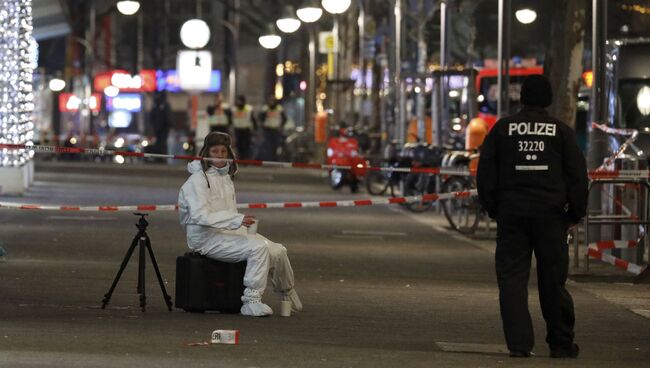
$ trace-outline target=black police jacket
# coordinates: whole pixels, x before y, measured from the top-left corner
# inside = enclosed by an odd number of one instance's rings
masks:
[[[573,130],[561,121],[552,117],[542,108],[525,106],[519,113],[499,120],[487,136],[481,148],[477,177],[478,194],[481,204],[492,218],[499,216],[541,216],[566,215],[569,221],[576,224],[586,213],[588,180],[585,159],[577,144]]]

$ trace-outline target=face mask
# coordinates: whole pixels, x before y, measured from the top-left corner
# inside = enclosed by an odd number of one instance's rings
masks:
[[[230,163],[227,163],[224,167],[220,168],[214,167],[220,175],[227,175],[229,171],[230,165]]]

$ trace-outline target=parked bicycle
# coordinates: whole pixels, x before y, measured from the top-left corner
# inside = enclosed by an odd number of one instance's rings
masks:
[[[474,176],[425,173],[409,173],[404,180],[404,196],[412,196],[436,193],[467,192],[475,188]],[[482,209],[476,196],[460,196],[440,201],[445,216],[451,228],[463,234],[471,234],[476,231],[483,215]],[[460,173],[469,172],[470,162],[478,158],[478,154],[462,150],[455,150],[426,147],[415,150],[413,167],[439,167],[443,169],[450,169],[459,171]],[[423,212],[432,208],[433,202],[429,201],[409,202],[406,207],[413,212]]]
[[[461,196],[441,201],[444,214],[450,225],[453,229],[463,234],[471,234],[475,232],[482,217],[483,212],[477,196]],[[443,183],[443,192],[447,193],[452,192],[465,192],[475,188],[472,177],[451,176]]]
[[[387,193],[394,197],[399,193],[404,196],[415,196],[433,193],[465,192],[475,189],[474,177],[466,175],[458,175],[426,173],[413,173],[385,170],[368,171],[366,178],[366,188],[371,195],[383,195]],[[418,143],[407,144],[402,151],[395,155],[397,145],[393,142],[385,151],[382,167],[398,168],[403,167],[437,167],[456,170],[460,173],[469,172],[470,162],[478,157],[478,154],[462,150],[453,150],[449,147],[441,148],[428,146]],[[440,201],[445,216],[451,228],[463,234],[471,234],[476,231],[481,219],[485,215],[476,196],[460,196]],[[431,209],[434,203],[430,201],[420,201],[403,204],[411,211],[418,213]]]
[[[409,173],[404,180],[404,196],[421,196],[425,194],[437,193],[441,187],[441,179],[440,175],[432,173]],[[448,148],[431,146],[420,144],[413,149],[413,156],[412,167],[417,168],[423,168],[428,167],[433,168],[437,168],[441,167],[443,159]],[[420,213],[428,210],[433,206],[433,202],[429,201],[419,201],[406,203],[406,207],[413,212]]]
[[[476,231],[481,220],[485,214],[480,204],[477,196],[459,196],[450,199],[442,200],[441,202],[444,214],[451,227],[455,230],[463,234],[471,234]],[[476,188],[474,177],[465,175],[453,175],[447,177],[444,181],[442,187],[442,193],[459,192],[465,192]],[[478,159],[478,154],[465,151],[450,152],[443,160],[443,166],[445,166],[469,172],[470,162],[474,159]]]
[[[372,195],[383,195],[388,192],[390,196],[394,197],[403,191],[402,184],[404,178],[406,177],[407,173],[399,171],[387,170],[371,170],[366,172],[366,179],[365,183],[368,193]],[[409,150],[407,149],[400,151],[397,142],[388,143],[384,151],[383,159],[379,166],[383,168],[406,168],[411,166],[412,157],[408,154]]]
[[[315,144],[312,136],[302,127],[298,127],[294,129],[284,132],[285,136],[282,143],[278,149],[277,153],[279,161],[283,161],[304,163],[308,162],[313,157],[316,150]]]

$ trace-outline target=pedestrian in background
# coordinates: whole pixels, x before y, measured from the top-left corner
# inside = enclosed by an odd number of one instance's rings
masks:
[[[215,104],[208,106],[206,110],[208,118],[207,119],[210,132],[219,131],[219,132],[228,133],[229,128],[232,124],[232,113],[230,108],[227,103],[223,102],[221,94],[217,93],[215,97]]]
[[[277,160],[277,152],[278,148],[282,143],[283,135],[283,131],[287,118],[282,106],[274,96],[270,96],[267,104],[263,106],[259,116],[263,131],[263,142],[261,152],[260,159],[275,161]]]
[[[535,253],[540,304],[547,329],[546,341],[552,358],[576,358],[580,349],[574,342],[574,328],[575,320],[573,300],[565,287],[569,262],[567,238],[568,229],[578,223],[586,213],[588,180],[585,159],[578,146],[574,132],[568,125],[550,116],[545,110],[552,102],[552,91],[548,79],[541,75],[533,75],[526,78],[521,88],[521,101],[524,107],[516,114],[499,120],[488,134],[481,148],[477,177],[479,200],[490,217],[497,219],[497,243],[495,259],[499,291],[500,309],[506,341],[511,357],[529,357],[534,344],[533,326],[528,308],[528,283],[532,253]]]
[[[159,154],[168,154],[168,145],[167,141],[172,123],[171,120],[171,106],[167,100],[165,91],[154,92],[153,106],[149,114],[149,120],[154,132],[155,138],[154,148],[152,151]]]
[[[234,129],[237,152],[241,159],[250,159],[250,151],[253,132],[257,129],[257,124],[253,112],[252,106],[246,103],[246,97],[240,94],[236,99],[236,103],[232,111],[232,120]]]

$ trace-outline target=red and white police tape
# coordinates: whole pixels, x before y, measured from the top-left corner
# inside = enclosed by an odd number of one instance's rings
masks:
[[[11,144],[0,144],[0,149],[6,149],[23,150],[28,149],[36,152],[55,153],[62,154],[66,153],[71,154],[79,154],[105,156],[114,156],[118,155],[134,157],[167,158],[182,160],[233,161],[233,160],[225,160],[206,158],[188,155],[173,155],[135,152],[111,150],[69,147]],[[246,166],[253,166],[283,168],[312,169],[323,169],[327,170],[334,169],[351,169],[351,166],[343,165],[334,165],[307,163],[284,162],[257,160],[234,160],[238,164]],[[365,167],[366,170],[373,171],[387,171],[409,173],[423,173],[460,176],[473,176],[476,174],[475,170],[470,171],[466,169],[443,168],[429,167]],[[589,175],[591,179],[602,178],[650,178],[650,170],[614,170],[610,171],[601,169],[590,171]]]
[[[592,128],[596,128],[606,133],[611,134],[627,136],[632,136],[630,135],[638,134],[638,131],[634,129],[628,129],[612,128],[607,126],[603,124],[598,124],[594,122],[592,122]]]
[[[638,130],[632,129],[619,129],[608,127],[602,124],[592,123],[592,128],[598,129],[608,134],[625,136],[629,136],[624,143],[620,145],[619,149],[606,159],[600,167],[589,173],[590,178],[595,179],[618,178],[646,178],[650,177],[648,170],[622,170],[608,171],[606,168],[612,167],[613,161],[637,139],[638,135]],[[641,241],[645,235],[642,225],[640,231],[639,238],[635,240],[615,240],[595,242],[588,245],[588,256],[610,264],[616,267],[636,275],[639,275],[647,269],[647,265],[641,266],[619,258],[603,251],[614,249],[627,249],[636,247]],[[626,214],[635,217],[632,213],[619,202]]]
[[[0,149],[13,150],[31,150],[35,152],[62,154],[76,154],[106,156],[144,157],[155,158],[165,158],[183,160],[229,161],[246,166],[255,166],[285,168],[312,169],[343,169],[350,170],[353,166],[286,162],[255,160],[238,160],[206,158],[198,156],[186,155],[172,155],[125,151],[71,147],[50,146],[15,144],[0,144]],[[411,173],[424,173],[448,175],[463,176],[475,175],[475,171],[471,171],[464,169],[429,167],[383,167],[359,166],[356,168],[374,171],[387,171]]]
[[[468,191],[464,191],[436,194],[427,194],[419,196],[397,197],[374,199],[363,199],[357,200],[335,201],[293,202],[257,203],[237,204],[238,209],[293,208],[334,207],[346,207],[397,204],[416,202],[431,202],[439,200],[444,200],[452,198],[465,198],[477,195],[476,189]],[[145,205],[123,206],[81,206],[24,204],[18,203],[0,202],[0,209],[43,210],[66,211],[92,211],[96,212],[141,211],[174,211],[178,210],[178,205]]]
[[[589,172],[590,179],[625,178],[633,179],[636,178],[650,178],[650,170],[615,170],[609,171],[600,170],[596,170]]]
[[[588,250],[588,255],[593,258],[597,259],[615,266],[621,269],[636,275],[640,275],[647,267],[647,265],[643,266],[638,265],[611,255],[590,247]]]
[[[600,251],[608,249],[626,249],[633,248],[637,246],[640,240],[609,240],[607,241],[602,241],[591,243],[589,244],[589,248],[595,250]]]
[[[602,163],[595,171],[602,171],[607,169],[611,167],[615,159],[621,154],[637,139],[639,134],[638,130],[632,129],[621,129],[611,128],[604,125],[592,122],[592,127],[600,130],[606,133],[625,136],[630,136],[627,140],[621,144],[617,151],[615,152]]]

